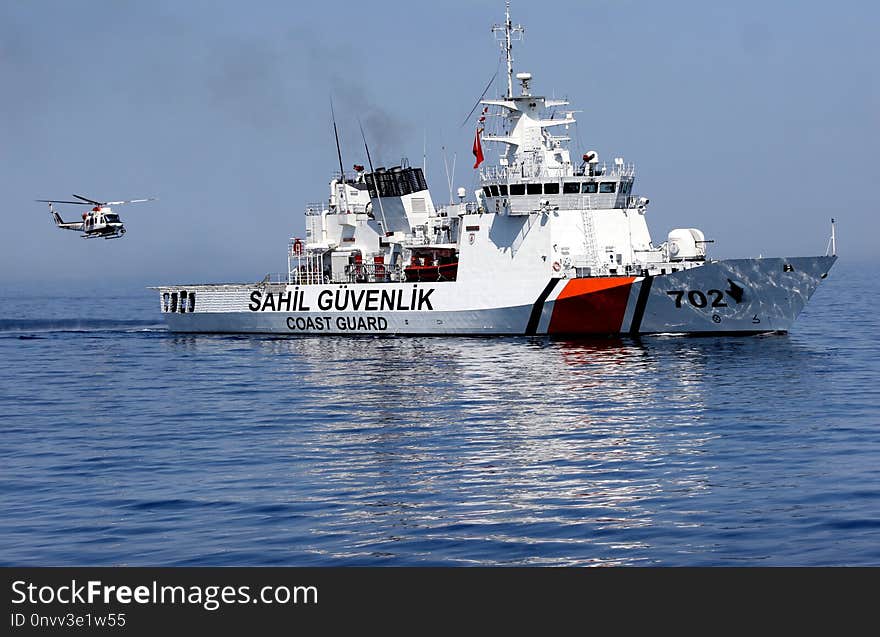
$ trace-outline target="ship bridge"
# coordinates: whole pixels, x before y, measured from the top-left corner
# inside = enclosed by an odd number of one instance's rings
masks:
[[[563,145],[571,139],[566,135],[554,134],[559,127],[567,128],[576,122],[572,111],[562,111],[562,117],[543,117],[545,111],[570,104],[567,100],[530,95],[531,73],[520,73],[516,76],[522,85],[521,95],[498,99],[481,100],[482,105],[502,108],[504,134],[483,135],[480,140],[507,145],[497,165],[488,165],[480,168],[481,194],[487,210],[515,216],[533,214],[549,209],[592,210],[630,208],[647,203],[632,195],[635,168],[620,158],[615,158],[613,164],[600,163],[596,152],[590,150],[576,165],[572,162],[569,150]]]

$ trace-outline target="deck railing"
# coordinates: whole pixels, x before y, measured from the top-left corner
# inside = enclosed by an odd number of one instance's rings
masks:
[[[537,179],[558,179],[568,177],[581,177],[586,176],[603,177],[632,177],[635,173],[635,167],[633,163],[626,163],[620,164],[614,163],[610,165],[606,162],[593,165],[585,171],[575,165],[553,166],[549,167],[543,164],[525,162],[512,165],[489,165],[480,168],[480,176],[482,180],[512,183],[521,183]]]

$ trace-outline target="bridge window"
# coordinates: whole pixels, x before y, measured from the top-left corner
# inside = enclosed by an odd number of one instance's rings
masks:
[[[586,182],[582,184],[583,188],[581,192],[589,194],[597,193],[598,189],[598,184],[595,182]]]
[[[527,194],[532,195],[538,195],[542,194],[542,184],[538,183],[531,183],[527,185]]]
[[[491,197],[491,192],[489,187],[484,185],[483,190],[486,197]]]
[[[187,310],[187,300],[188,300],[186,291],[180,291],[180,306],[179,308],[181,313],[185,313]]]
[[[169,310],[170,294],[167,292],[162,293],[163,307],[164,312],[168,312]]]
[[[506,184],[502,184],[498,186],[500,195],[503,196],[508,196],[508,187]]]
[[[519,195],[525,195],[525,184],[510,184],[510,195],[514,196]]]
[[[614,193],[616,188],[616,182],[600,182],[600,188],[599,193]]]
[[[491,195],[494,197],[498,197],[499,195],[499,190],[497,185],[491,185],[490,188]]]
[[[195,308],[196,296],[195,292],[190,292],[189,295],[188,310],[190,313],[194,311]]]
[[[177,311],[178,301],[178,293],[176,292],[172,292],[171,295],[171,299],[170,312],[174,313],[175,312]]]
[[[553,183],[544,183],[544,194],[559,194],[559,182]]]
[[[563,194],[579,194],[580,190],[580,182],[568,182],[563,184]]]

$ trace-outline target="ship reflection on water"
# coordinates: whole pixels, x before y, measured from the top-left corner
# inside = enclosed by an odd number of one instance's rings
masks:
[[[243,506],[278,506],[285,516],[263,515],[254,529],[274,563],[321,564],[711,564],[740,560],[784,562],[785,544],[771,549],[765,544],[803,510],[803,484],[827,479],[827,464],[815,449],[826,442],[822,428],[802,415],[828,388],[828,353],[785,336],[734,339],[672,337],[587,341],[511,338],[299,338],[174,335],[163,340],[172,358],[189,357],[212,373],[212,402],[222,393],[225,410],[218,416],[225,431],[248,432],[234,453],[223,449],[226,488],[240,484]],[[199,410],[198,392],[189,396],[194,410]]]
[[[570,342],[535,339],[310,339],[242,340],[276,362],[287,378],[286,429],[274,445],[289,455],[289,502],[304,497],[324,513],[315,512],[305,544],[295,548],[333,560],[372,562],[378,558],[471,563],[642,563],[648,560],[658,525],[683,530],[698,525],[716,466],[706,460],[708,446],[721,435],[708,413],[714,392],[707,374],[722,355],[751,345],[715,339],[665,339]],[[791,344],[780,338],[778,343],[791,354]]]

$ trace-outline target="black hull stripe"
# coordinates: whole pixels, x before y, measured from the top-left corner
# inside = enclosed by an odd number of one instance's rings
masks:
[[[650,276],[646,276],[642,282],[634,311],[629,334],[634,335],[638,334],[640,329],[654,277]]]
[[[540,321],[543,308],[545,301],[555,288],[558,283],[561,279],[553,278],[547,285],[539,296],[532,309],[525,333],[527,335],[535,335]]]

